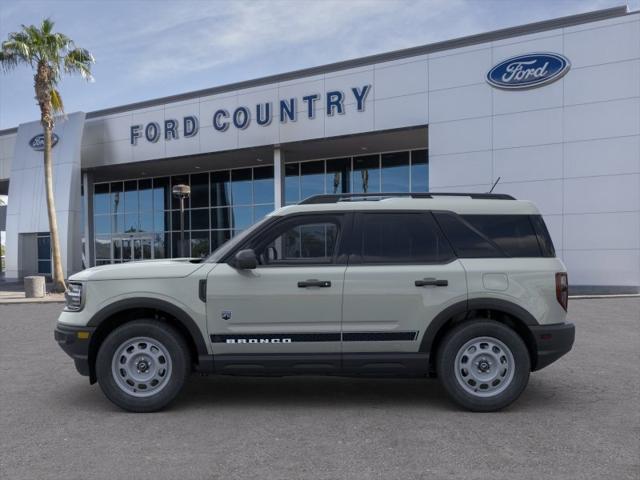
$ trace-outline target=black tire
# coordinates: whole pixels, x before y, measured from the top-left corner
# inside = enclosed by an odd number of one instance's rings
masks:
[[[436,363],[438,378],[451,398],[459,405],[468,410],[480,412],[496,411],[505,408],[519,397],[527,385],[530,372],[530,357],[526,345],[517,333],[507,326],[496,321],[484,319],[475,319],[458,325],[445,335],[438,349]],[[469,374],[467,369],[461,368],[457,377],[456,372],[456,358],[459,352],[461,361],[469,361],[464,359],[466,350],[460,352],[465,345],[480,337],[488,337],[492,339],[496,339],[509,349],[513,359],[512,376],[501,385],[498,377],[498,385],[493,387],[490,382],[479,385],[470,377],[465,378],[463,371]],[[489,391],[480,391],[478,387],[504,389],[493,394]],[[496,355],[502,360],[502,352]],[[475,389],[475,393],[470,393],[470,389]],[[500,366],[494,371],[502,370]],[[477,351],[482,352],[478,347]],[[494,362],[490,365],[498,364]]]
[[[189,349],[183,336],[173,327],[160,321],[148,319],[142,319],[129,322],[117,328],[109,334],[101,345],[99,349],[96,361],[96,373],[98,382],[102,390],[109,400],[124,410],[141,413],[157,411],[165,407],[172,402],[181,390],[191,370]],[[161,380],[162,389],[145,397],[138,397],[127,391],[118,384],[121,380],[116,380],[112,365],[115,356],[125,342],[138,337],[144,337],[160,343],[170,358],[166,361],[169,366],[167,377]],[[142,347],[146,348],[142,342]]]

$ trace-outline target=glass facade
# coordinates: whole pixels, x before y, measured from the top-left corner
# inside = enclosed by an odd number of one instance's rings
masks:
[[[185,237],[184,251],[187,256],[198,257],[206,256],[227,240],[265,216],[274,209],[274,166],[244,168],[94,184],[93,202],[94,252],[96,265],[154,258],[173,258],[181,256],[181,217],[179,200],[171,195],[172,187],[179,184],[189,185],[192,193],[185,201],[184,223]],[[294,204],[312,195],[327,193],[426,192],[428,188],[428,150],[414,150],[292,163],[285,164],[285,204]]]
[[[285,169],[285,204],[294,204],[312,195],[333,193],[428,192],[428,150],[420,150],[404,151],[320,160],[305,161],[298,163],[287,163]]]
[[[274,209],[273,166],[259,167],[102,183],[94,184],[93,207],[95,264],[117,263],[142,259],[180,257],[181,226],[180,201],[171,194],[172,187],[179,184],[190,185],[191,195],[185,202],[184,222],[185,238],[185,255],[195,257],[204,257],[225,241],[263,217]]]

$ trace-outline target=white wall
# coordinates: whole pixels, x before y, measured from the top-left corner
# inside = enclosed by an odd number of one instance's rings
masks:
[[[36,135],[43,132],[39,121],[19,125],[15,146],[15,160],[12,164],[9,187],[9,197],[7,213],[6,250],[6,278],[20,278],[27,274],[36,272],[25,272],[22,266],[22,259],[25,254],[20,243],[20,234],[29,234],[49,231],[44,180],[43,153],[32,149],[28,142]],[[59,231],[63,269],[66,276],[81,269],[80,221],[80,173],[81,169],[80,152],[85,113],[71,113],[63,120],[57,122],[54,131],[60,138],[52,150],[53,162],[54,195]]]
[[[559,254],[569,269],[571,284],[579,285],[640,286],[640,14],[433,54],[429,58],[429,104],[430,186],[433,191],[486,191],[499,175],[501,179],[496,191],[535,201],[544,215]],[[554,83],[535,89],[519,91],[506,91],[491,88],[483,78],[492,66],[511,56],[535,52],[563,53],[573,64],[567,75]]]
[[[12,134],[0,136],[0,180],[4,180],[9,179],[10,175],[11,167],[13,160],[15,144],[17,134]]]

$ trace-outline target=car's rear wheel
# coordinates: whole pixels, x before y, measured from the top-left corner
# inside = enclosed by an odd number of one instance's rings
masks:
[[[437,370],[438,376],[445,389],[456,403],[467,409],[474,411],[494,411],[506,407],[518,398],[527,385],[530,371],[530,358],[526,345],[517,333],[507,326],[496,321],[483,319],[476,319],[457,326],[445,336],[438,351],[437,362]]]
[[[122,325],[109,334],[100,347],[96,361],[96,373],[99,384],[104,393],[113,403],[126,410],[136,412],[149,412],[159,410],[165,407],[178,395],[189,373],[190,367],[188,347],[181,334],[169,325],[155,320],[137,320]]]

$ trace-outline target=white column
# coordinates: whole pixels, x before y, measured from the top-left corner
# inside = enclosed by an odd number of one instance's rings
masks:
[[[285,172],[284,153],[279,146],[274,146],[274,201],[276,210],[284,206],[285,204],[284,192]]]
[[[83,218],[84,230],[83,235],[85,240],[83,253],[84,257],[85,268],[89,268],[93,266],[93,249],[94,241],[92,233],[93,229],[93,200],[93,182],[90,176],[87,172],[83,172],[82,177],[84,195],[83,198]]]

